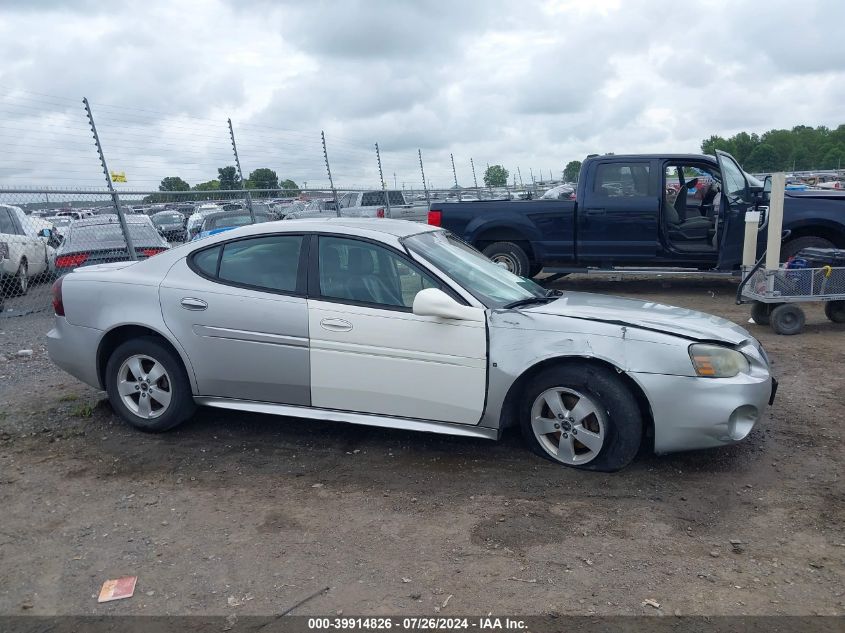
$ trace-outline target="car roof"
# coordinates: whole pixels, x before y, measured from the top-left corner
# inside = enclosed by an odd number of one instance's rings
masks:
[[[117,214],[100,214],[92,217],[84,218],[77,220],[73,223],[73,227],[83,227],[95,225],[114,224],[120,223]],[[129,215],[125,215],[124,218],[127,223],[142,224],[149,224],[151,219],[147,216]]]
[[[274,221],[247,225],[219,234],[220,242],[237,237],[268,233],[281,232],[342,233],[351,236],[366,237],[391,236],[395,238],[401,238],[421,233],[442,230],[438,227],[411,221],[380,218],[354,218],[333,217],[329,218],[310,218]],[[213,243],[203,241],[207,244]]]

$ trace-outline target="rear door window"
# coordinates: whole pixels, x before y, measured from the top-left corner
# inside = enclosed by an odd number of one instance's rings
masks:
[[[274,235],[236,241],[225,243],[216,276],[222,281],[253,288],[281,292],[296,292],[299,285],[300,272],[299,267],[303,236],[299,235]]]
[[[644,162],[626,163],[614,163],[602,163],[597,167],[594,185],[594,195],[615,198],[628,197],[644,197],[649,195],[649,164]]]
[[[0,208],[0,234],[12,235],[17,233],[16,227],[10,216],[8,208]]]

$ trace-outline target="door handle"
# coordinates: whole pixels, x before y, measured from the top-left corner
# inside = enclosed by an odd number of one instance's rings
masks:
[[[606,215],[606,210],[604,209],[587,209],[586,211],[586,215],[589,216],[602,216]]]
[[[208,305],[205,301],[199,299],[187,297],[181,300],[181,305],[184,309],[196,311],[199,311],[207,309]]]
[[[320,321],[321,328],[329,331],[340,332],[350,331],[353,327],[351,323],[343,319],[335,318],[325,318]]]

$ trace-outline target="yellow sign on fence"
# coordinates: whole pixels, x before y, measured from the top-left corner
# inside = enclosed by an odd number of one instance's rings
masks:
[[[110,173],[112,182],[128,182],[126,177],[125,172],[115,172],[113,171]]]

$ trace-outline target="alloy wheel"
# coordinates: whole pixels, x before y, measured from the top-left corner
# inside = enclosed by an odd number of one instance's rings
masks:
[[[137,354],[129,357],[121,365],[118,371],[117,390],[124,405],[134,414],[145,419],[153,419],[162,415],[169,407],[172,397],[172,384],[169,376],[163,365],[151,357],[146,355]]]
[[[531,427],[538,441],[544,450],[556,460],[566,464],[579,465],[588,463],[599,455],[606,439],[607,420],[606,413],[598,403],[588,396],[572,389],[564,387],[555,387],[542,392],[535,400],[531,409]]]

